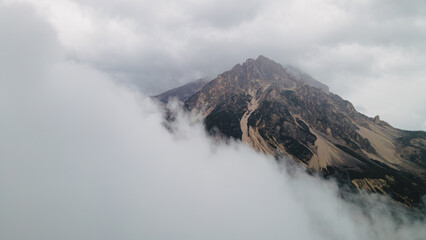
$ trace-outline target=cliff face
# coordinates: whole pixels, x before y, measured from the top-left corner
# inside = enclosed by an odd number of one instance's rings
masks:
[[[256,60],[250,59],[243,64],[239,64],[205,85],[185,101],[185,107],[194,114],[202,115],[207,129],[211,133],[241,140],[259,151],[276,156],[289,156],[306,167],[325,175],[333,175],[359,189],[386,194],[408,205],[412,205],[420,201],[421,196],[426,194],[425,180],[426,132],[413,132],[396,129],[377,118],[370,118],[357,112],[351,103],[328,91],[328,87],[299,70],[281,65],[261,55]]]

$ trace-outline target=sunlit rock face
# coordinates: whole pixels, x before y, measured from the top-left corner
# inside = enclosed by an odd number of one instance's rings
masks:
[[[278,159],[282,156],[290,156],[297,162],[311,170],[318,172],[326,176],[331,175],[336,176],[342,183],[346,183],[355,188],[389,195],[394,199],[408,205],[415,205],[421,201],[421,196],[426,193],[425,185],[426,133],[405,131],[394,128],[378,118],[370,118],[356,111],[352,104],[335,94],[329,92],[328,87],[299,70],[292,67],[285,67],[263,56],[259,56],[256,60],[250,59],[221,74],[215,79],[209,82],[184,101],[185,107],[195,115],[203,116],[207,131],[213,135],[238,139],[248,144],[258,151],[274,156]]]

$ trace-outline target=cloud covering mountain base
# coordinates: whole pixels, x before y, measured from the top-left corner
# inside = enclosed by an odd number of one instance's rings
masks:
[[[296,167],[280,166],[274,160],[257,153],[241,143],[216,143],[205,135],[202,125],[188,123],[185,116],[180,115],[174,135],[167,131],[162,124],[162,112],[150,99],[117,84],[107,75],[88,66],[68,61],[61,55],[61,47],[47,26],[27,9],[9,7],[3,8],[1,17],[21,26],[46,32],[43,38],[37,37],[28,48],[26,42],[11,41],[3,47],[12,54],[0,59],[0,239],[287,239],[420,239],[426,235],[422,218],[415,219],[396,208],[390,209],[387,202],[376,196],[365,196],[363,206],[341,200],[336,184],[306,174]],[[5,24],[0,24],[0,35],[12,37],[26,36],[24,31],[8,31]],[[27,49],[25,56],[17,54],[23,49]],[[25,15],[27,20],[22,21],[19,15]]]

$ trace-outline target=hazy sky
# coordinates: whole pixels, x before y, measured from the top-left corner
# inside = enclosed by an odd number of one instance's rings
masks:
[[[424,221],[416,219],[394,205],[388,205],[386,199],[374,195],[352,196],[354,203],[343,201],[339,196],[336,184],[305,173],[296,167],[278,166],[274,160],[255,152],[247,146],[237,142],[226,144],[215,143],[206,136],[200,124],[190,124],[185,115],[179,115],[174,134],[169,133],[162,124],[162,112],[145,94],[132,90],[117,82],[111,66],[131,72],[135,60],[142,61],[144,48],[137,49],[142,26],[108,12],[112,5],[105,3],[96,8],[86,8],[70,3],[57,5],[54,11],[38,0],[40,14],[28,5],[0,3],[0,239],[39,240],[76,239],[301,239],[422,239],[426,234]],[[214,4],[197,10],[201,15],[196,23],[223,28],[231,22],[236,26],[242,21],[228,12],[219,19],[215,16],[205,17]],[[139,21],[148,21],[156,15],[179,15],[166,6],[161,14],[150,9],[144,11],[149,16],[139,17],[138,3],[132,8],[130,2],[118,12],[125,12]],[[152,58],[175,63],[180,62],[157,53],[153,46]],[[151,80],[141,81],[148,90],[157,83]],[[190,65],[190,57],[187,62],[169,71],[173,72]],[[250,20],[254,10],[247,8],[245,16]],[[52,28],[52,21],[63,24]],[[162,31],[151,24],[151,31]],[[183,24],[176,21],[167,24]],[[159,74],[152,70],[152,76]]]
[[[6,2],[28,2],[36,9],[40,17],[48,21],[55,31],[69,59],[86,63],[109,74],[116,80],[136,83],[146,94],[155,94],[200,77],[209,76],[214,77],[248,58],[255,58],[261,54],[281,63],[297,66],[330,87],[332,91],[351,101],[357,109],[369,116],[377,115],[399,128],[426,130],[426,40],[426,2],[422,0],[362,0],[358,1],[332,0],[207,0],[203,1],[185,0],[160,0],[156,1],[136,0],[22,0],[14,1],[6,0]]]

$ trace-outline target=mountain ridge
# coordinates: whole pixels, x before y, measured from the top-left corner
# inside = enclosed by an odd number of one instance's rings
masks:
[[[242,64],[235,65],[232,69],[221,74],[215,79],[205,84],[191,96],[184,101],[185,108],[193,114],[201,116],[204,120],[207,131],[214,135],[218,133],[223,136],[240,140],[248,144],[256,150],[275,157],[288,156],[307,168],[325,175],[347,175],[350,181],[347,183],[358,189],[389,195],[396,200],[407,205],[419,203],[426,192],[425,184],[426,174],[425,165],[426,133],[405,131],[394,128],[378,118],[370,118],[358,112],[350,102],[329,91],[327,87],[299,70],[287,68],[263,56],[259,56],[256,60],[248,59]]]
[[[170,99],[175,98],[180,101],[184,101],[194,94],[196,92],[200,90],[206,83],[210,81],[208,78],[201,78],[199,79],[185,84],[185,85],[177,87],[167,91],[154,96],[153,97],[163,103],[167,103]]]

